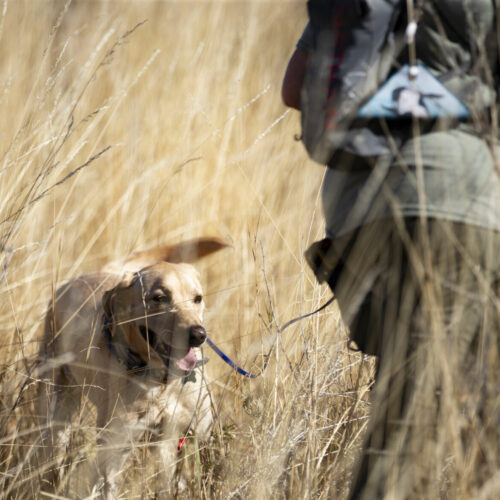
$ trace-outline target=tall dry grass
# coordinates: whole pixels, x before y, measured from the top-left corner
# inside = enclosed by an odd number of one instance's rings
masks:
[[[29,478],[28,461],[38,436],[36,408],[36,359],[45,307],[57,284],[132,251],[202,235],[217,235],[230,241],[234,247],[199,263],[206,294],[208,335],[238,363],[257,373],[272,343],[277,342],[267,371],[257,380],[242,379],[212,353],[207,368],[218,413],[212,439],[206,443],[189,442],[178,462],[190,478],[182,494],[185,498],[345,498],[367,416],[372,362],[346,350],[346,336],[335,306],[293,326],[276,339],[278,327],[292,317],[312,310],[329,297],[329,292],[316,284],[303,259],[304,249],[323,234],[319,191],[324,169],[310,162],[294,135],[300,132],[298,116],[281,105],[280,88],[285,66],[307,17],[304,3],[283,1],[122,1],[6,0],[0,3],[0,277],[2,341],[0,347],[0,482],[4,497],[37,498],[41,487]],[[148,449],[139,446],[123,472],[123,498],[157,498],[157,471],[150,463]],[[470,487],[443,484],[443,495],[467,498]],[[85,432],[81,431],[78,460],[94,452]]]
[[[0,5],[0,105],[1,163],[0,167],[1,281],[1,404],[0,479],[5,496],[32,498],[40,493],[27,478],[27,457],[37,438],[35,365],[44,311],[52,292],[60,282],[135,250],[202,235],[217,235],[230,241],[234,247],[199,264],[207,297],[209,334],[228,354],[248,369],[258,371],[276,335],[277,326],[293,316],[312,310],[329,294],[317,285],[304,265],[303,253],[308,244],[322,235],[319,195],[323,169],[309,162],[300,144],[292,139],[299,130],[298,114],[286,110],[280,100],[280,87],[284,69],[306,18],[305,4],[290,2],[25,1],[4,1]],[[347,354],[336,308],[332,308],[287,330],[279,340],[266,373],[255,381],[242,380],[213,354],[207,368],[222,430],[198,453],[193,445],[186,446],[187,466],[197,471],[185,494],[194,497],[342,496],[348,480],[345,452],[365,424],[366,404],[356,403],[356,378],[361,357]],[[128,462],[123,495],[128,498],[153,497],[155,469],[148,467],[148,451],[139,452]],[[82,454],[92,453],[88,443],[82,442]]]

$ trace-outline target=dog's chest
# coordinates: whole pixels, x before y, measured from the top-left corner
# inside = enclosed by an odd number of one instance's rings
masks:
[[[134,403],[134,410],[144,424],[149,426],[157,424],[166,417],[175,417],[176,420],[181,421],[189,417],[188,413],[193,409],[187,407],[185,389],[180,380],[176,380],[166,385],[161,385],[151,388],[144,393],[142,398]],[[194,395],[190,395],[192,399]]]

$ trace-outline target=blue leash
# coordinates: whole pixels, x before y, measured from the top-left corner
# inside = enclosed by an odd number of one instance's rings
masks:
[[[253,374],[246,371],[229,358],[208,336],[206,342],[221,358],[225,362],[241,375],[253,379],[263,374],[267,367],[271,354],[276,342],[272,346],[265,358],[264,366],[259,374]],[[294,318],[286,323],[278,329],[278,334],[282,333],[287,328],[293,324],[301,320],[311,316],[323,310],[336,299],[333,295],[329,300],[317,309],[310,313]]]
[[[221,357],[221,359],[224,361],[236,371],[242,375],[249,378],[256,378],[258,375],[250,373],[246,371],[240,367],[235,363],[208,337],[206,339],[207,344]]]

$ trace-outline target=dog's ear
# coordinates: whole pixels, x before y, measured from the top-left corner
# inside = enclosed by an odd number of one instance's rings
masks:
[[[204,237],[184,242],[168,247],[165,260],[169,262],[176,263],[182,262],[189,263],[193,262],[203,257],[216,252],[232,245],[218,238],[208,237]]]
[[[138,279],[139,273],[127,272],[123,276],[119,283],[111,289],[106,291],[103,296],[102,301],[103,310],[105,315],[109,320],[113,320],[113,302],[115,297],[119,291],[131,287],[134,282]]]
[[[204,237],[196,239],[190,240],[173,245],[164,246],[133,254],[128,261],[141,261],[153,263],[161,262],[182,263],[191,263],[203,257],[227,247],[233,246],[221,239],[213,237]]]

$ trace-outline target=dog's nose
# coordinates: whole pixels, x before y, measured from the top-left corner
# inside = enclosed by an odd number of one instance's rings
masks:
[[[190,330],[189,345],[192,347],[197,347],[201,345],[207,339],[207,335],[206,331],[204,327],[200,325],[190,326]]]

